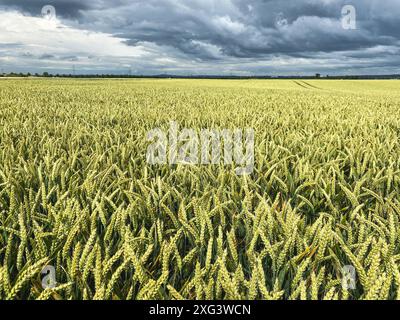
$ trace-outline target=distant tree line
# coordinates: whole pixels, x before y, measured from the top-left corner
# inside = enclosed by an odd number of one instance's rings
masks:
[[[323,76],[318,73],[313,76],[239,76],[229,75],[231,76],[215,75],[171,75],[167,74],[153,75],[137,75],[115,74],[52,74],[48,72],[43,72],[42,74],[36,73],[33,74],[29,73],[18,73],[13,72],[9,73],[0,73],[0,77],[31,77],[54,78],[150,78],[169,79],[167,78],[176,79],[228,79],[235,80],[248,79],[246,80],[255,79],[338,79],[336,80],[344,79],[352,80],[363,79],[400,79],[400,75],[395,74],[393,75],[350,75],[328,76],[330,75]]]
[[[29,73],[20,73],[13,72],[9,73],[0,73],[0,77],[33,77],[54,78],[131,78],[146,77],[144,76],[123,75],[113,74],[75,74],[77,75],[69,74],[52,74],[48,72],[43,72],[42,74],[36,73],[32,74],[28,72]]]

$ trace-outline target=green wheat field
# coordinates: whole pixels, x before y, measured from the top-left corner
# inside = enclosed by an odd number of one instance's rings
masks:
[[[343,299],[400,299],[400,81],[272,80],[118,80],[0,79],[0,299],[58,299],[140,300],[167,299],[234,300]],[[250,176],[237,176],[233,167],[221,165],[149,165],[146,160],[147,146],[146,133],[155,128],[168,129],[171,119],[183,127],[196,129],[255,128],[255,168]],[[56,287],[43,287],[41,272],[45,266],[55,266]],[[344,266],[353,266],[356,272],[355,288],[343,286]]]

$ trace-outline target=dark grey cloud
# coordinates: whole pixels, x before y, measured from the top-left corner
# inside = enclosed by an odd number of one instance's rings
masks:
[[[163,52],[177,60],[222,65],[225,61],[233,69],[241,70],[241,64],[249,62],[267,61],[277,57],[288,59],[320,59],[321,55],[336,61],[336,65],[342,65],[336,56],[341,56],[348,64],[348,68],[358,67],[357,59],[370,59],[369,67],[381,65],[388,67],[400,67],[398,51],[400,40],[400,0],[298,0],[294,1],[276,0],[95,0],[88,1],[76,0],[54,0],[50,1],[28,0],[0,0],[0,8],[9,10],[14,9],[36,16],[40,15],[41,7],[48,4],[53,5],[65,24],[77,28],[108,33],[123,39],[130,46],[149,44],[162,48]],[[343,5],[355,5],[357,12],[357,30],[344,30],[341,25],[341,10]],[[387,63],[380,61],[387,58]],[[374,48],[381,50],[369,50]]]
[[[96,1],[87,1],[85,4],[83,1],[75,0],[56,0],[52,1],[34,0],[0,0],[0,7],[11,9],[17,9],[21,11],[38,17],[41,13],[42,8],[46,5],[52,5],[57,9],[57,14],[61,17],[67,18],[71,18],[75,19],[80,17],[80,12],[96,8]]]
[[[43,54],[39,56],[39,59],[43,60],[54,59],[55,57],[54,55],[50,54]]]
[[[218,1],[170,1],[148,0],[146,1],[120,1],[118,6],[114,4],[110,9],[104,6],[102,10],[89,10],[83,13],[83,18],[87,24],[128,39],[127,43],[134,45],[141,42],[151,42],[163,46],[171,46],[186,54],[203,59],[214,59],[215,57],[207,51],[207,45],[216,46],[223,55],[241,58],[250,57],[258,57],[270,54],[297,54],[301,52],[332,52],[346,50],[363,49],[379,45],[390,45],[400,39],[399,17],[400,11],[399,1],[388,0],[384,6],[374,0],[360,0],[351,2],[357,9],[358,30],[343,30],[340,23],[342,7],[350,2],[343,0],[331,1],[311,0],[284,1],[280,0]]]

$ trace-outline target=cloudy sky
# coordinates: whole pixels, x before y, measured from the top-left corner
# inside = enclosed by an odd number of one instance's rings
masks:
[[[280,75],[337,74],[389,74],[400,73],[400,0],[141,0],[0,0],[0,71],[70,73],[75,69],[77,73],[170,74]],[[356,9],[356,29],[353,29],[350,11],[343,17],[342,8],[350,4]],[[41,11],[46,4],[55,7],[55,17],[50,9],[44,18]]]

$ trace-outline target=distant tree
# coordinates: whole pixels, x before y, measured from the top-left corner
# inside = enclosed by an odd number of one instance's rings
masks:
[[[317,78],[321,78],[321,74],[320,73],[316,73],[315,77]]]
[[[43,77],[49,77],[49,73],[47,72],[43,72]]]

